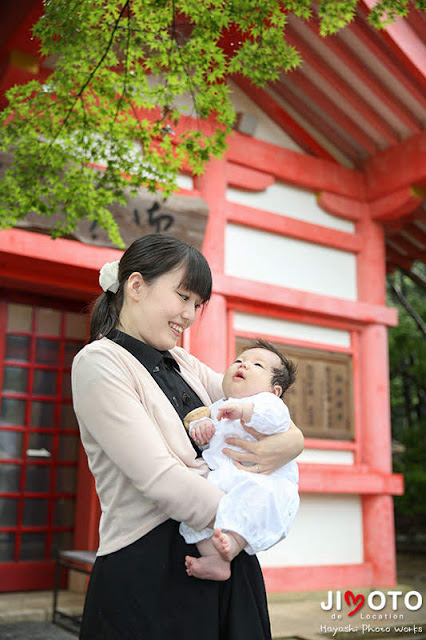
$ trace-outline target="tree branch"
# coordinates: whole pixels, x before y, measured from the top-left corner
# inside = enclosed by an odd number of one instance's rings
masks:
[[[110,131],[112,134],[112,128],[116,121],[123,102],[125,97],[128,98],[127,92],[128,74],[128,63],[130,43],[131,32],[130,27],[130,0],[126,3],[129,5],[129,14],[127,18],[126,46],[125,55],[125,69],[122,93],[118,101],[116,111],[113,119],[110,125]]]
[[[424,275],[418,271],[413,269],[411,270],[407,270],[401,267],[399,267],[399,268],[403,274],[410,278],[415,284],[422,288],[426,290],[426,279]]]
[[[130,2],[130,0],[126,0],[114,25],[108,44],[103,54],[93,70],[89,75],[87,79],[75,97],[74,102],[67,114],[54,138],[49,146],[49,150],[59,136],[61,131],[66,125],[78,101],[102,64],[112,45],[116,31],[117,31],[118,25],[122,17]]]
[[[391,277],[388,277],[387,279],[395,297],[406,310],[409,315],[410,315],[417,325],[422,333],[426,338],[426,326],[421,318],[418,314],[413,308],[399,287],[395,283]]]

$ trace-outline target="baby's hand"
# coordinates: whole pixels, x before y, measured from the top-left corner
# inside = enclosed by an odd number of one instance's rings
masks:
[[[243,403],[231,402],[227,402],[218,409],[217,418],[219,421],[223,418],[231,419],[232,420],[239,419],[245,422],[250,422],[253,414],[254,404],[245,402]]]
[[[215,433],[215,428],[212,420],[208,418],[204,418],[194,423],[190,428],[190,433],[191,437],[196,443],[201,444],[207,444]]]
[[[191,423],[206,417],[210,419],[211,413],[210,407],[203,406],[195,409],[188,413],[184,418],[183,422],[186,429],[189,433]]]

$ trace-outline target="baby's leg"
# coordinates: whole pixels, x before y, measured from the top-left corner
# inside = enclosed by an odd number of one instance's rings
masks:
[[[247,541],[240,535],[232,531],[224,531],[219,528],[216,528],[211,539],[212,544],[222,558],[224,560],[231,562],[244,548],[247,544]]]
[[[213,537],[197,543],[197,547],[202,557],[196,558],[187,555],[185,559],[186,570],[188,575],[202,579],[221,581],[227,580],[231,576],[230,562],[247,544],[243,538],[234,532],[224,532],[220,529],[215,529]]]

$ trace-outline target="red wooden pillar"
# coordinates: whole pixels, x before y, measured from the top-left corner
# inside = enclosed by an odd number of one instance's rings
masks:
[[[360,381],[362,414],[361,415],[361,462],[373,470],[385,473],[392,473],[388,351],[387,329],[384,325],[369,324],[360,333]],[[396,571],[393,499],[390,495],[373,495],[363,496],[364,560],[372,565],[374,586],[393,586],[396,582]],[[359,300],[370,303],[384,305],[386,301],[386,278],[384,233],[382,227],[366,215],[357,225],[357,232],[361,234],[363,239],[363,247],[358,256],[357,268]]]
[[[225,238],[226,215],[225,211],[227,179],[226,170],[226,160],[212,160],[202,176],[195,179],[195,186],[209,206],[209,215],[203,245],[203,252],[210,265],[213,275],[213,293],[215,274],[224,274]],[[227,324],[226,299],[221,295],[214,293],[207,306],[198,319],[191,331],[191,349],[192,353],[215,370],[224,371],[227,365]]]

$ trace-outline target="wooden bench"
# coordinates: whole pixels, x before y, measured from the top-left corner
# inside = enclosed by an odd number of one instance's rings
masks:
[[[63,568],[79,572],[89,576],[96,558],[96,553],[92,551],[68,550],[58,551],[56,562],[55,582],[53,596],[53,613],[52,622],[67,629],[68,630],[78,634],[81,622],[81,615],[72,615],[63,611],[58,608],[58,598],[60,582],[61,569]]]

